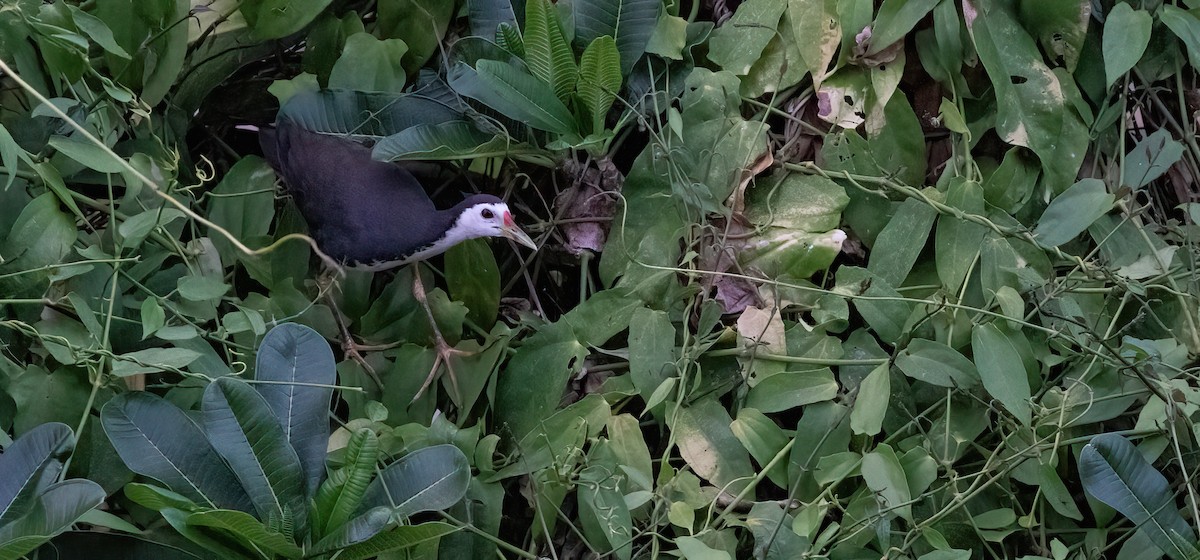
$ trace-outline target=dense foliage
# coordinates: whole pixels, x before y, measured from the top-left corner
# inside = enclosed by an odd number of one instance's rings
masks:
[[[1197,558],[1200,294],[1196,267],[1200,18],[1197,2],[1090,0],[459,0],[0,0],[0,498],[0,558],[582,558],[1102,558]],[[413,169],[442,208],[470,190],[504,195],[542,248],[533,254],[482,239],[461,244],[425,265],[377,273],[341,270],[332,283],[317,280],[327,263],[261,152],[253,128],[267,126],[280,114],[311,130],[371,143],[374,157]],[[437,358],[429,319],[412,295],[413,274],[421,274],[438,327],[457,350],[432,389],[418,391]],[[343,353],[336,312],[367,352]]]

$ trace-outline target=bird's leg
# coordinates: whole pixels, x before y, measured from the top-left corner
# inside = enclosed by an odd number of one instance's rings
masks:
[[[449,359],[450,355],[455,354],[464,355],[469,353],[452,347],[447,343],[441,333],[428,302],[421,278],[419,263],[414,263],[413,268],[413,282],[412,286],[413,294],[424,310],[434,336],[436,352],[435,362],[421,388],[417,391],[412,400],[414,402],[423,395],[425,390],[430,386],[437,375],[439,367],[444,363],[454,391],[457,395],[461,396],[453,367]]]
[[[318,277],[317,282],[319,291],[325,298],[331,310],[339,329],[341,338],[341,347],[345,356],[357,362],[369,376],[381,391],[384,387],[380,379],[372,366],[366,362],[360,351],[379,349],[386,349],[387,347],[376,347],[360,345],[355,343],[344,318],[336,302],[334,291],[336,287],[336,271],[332,270]]]

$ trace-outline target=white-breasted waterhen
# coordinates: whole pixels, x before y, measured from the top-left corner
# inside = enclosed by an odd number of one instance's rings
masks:
[[[331,258],[348,267],[377,271],[420,261],[442,253],[454,245],[468,239],[484,237],[507,237],[536,251],[537,244],[516,225],[507,204],[498,197],[485,194],[472,195],[450,208],[438,210],[415,176],[395,164],[372,159],[370,149],[360,143],[344,137],[313,132],[284,117],[273,128],[260,131],[260,140],[265,156],[284,181],[319,248]],[[440,363],[446,363],[452,384],[457,391],[457,382],[447,360],[448,355],[455,352],[442,337],[427,301],[419,270],[413,270],[413,294],[423,307],[434,333],[437,359],[418,395],[422,394],[436,376]],[[357,352],[335,306],[334,313],[342,327],[348,351]]]

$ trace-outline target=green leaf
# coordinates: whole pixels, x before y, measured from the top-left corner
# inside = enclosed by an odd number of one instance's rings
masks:
[[[1160,128],[1139,142],[1126,157],[1123,170],[1122,185],[1135,189],[1140,189],[1167,172],[1170,167],[1180,160],[1184,150],[1183,145],[1172,138],[1171,134],[1165,129]]]
[[[670,425],[680,454],[695,473],[726,492],[736,496],[754,475],[747,453],[730,429],[731,419],[725,409],[716,399],[708,397],[679,409]]]
[[[348,37],[341,56],[330,71],[329,88],[365,91],[400,93],[403,89],[407,79],[400,62],[409,48],[401,39],[387,39],[381,40],[365,31]]]
[[[105,497],[105,491],[96,483],[85,479],[73,479],[56,483],[48,487],[40,494],[30,510],[22,517],[0,528],[0,560],[15,560],[20,558],[54,536],[67,529],[85,513],[102,503]]]
[[[524,42],[519,29],[514,25],[506,22],[499,24],[496,35],[496,42],[502,48],[514,54],[519,57],[524,58],[525,54],[525,49]]]
[[[19,169],[19,160],[23,157],[28,157],[26,153],[21,149],[5,126],[0,125],[0,161],[8,171],[6,173],[7,177],[2,190],[6,190],[11,187],[17,176],[15,171]]]
[[[597,460],[583,469],[578,476],[577,499],[579,523],[582,527],[584,534],[597,550],[605,556],[619,560],[627,560],[631,558],[633,536],[631,515],[618,486],[613,479],[613,472],[618,465]]]
[[[266,161],[256,156],[249,156],[241,159],[228,171],[217,186],[211,191],[207,217],[244,243],[254,246],[251,240],[267,235],[275,213],[274,202],[274,190],[275,174]],[[211,239],[221,255],[237,254],[231,243],[222,235],[213,235]]]
[[[862,459],[862,475],[866,485],[882,499],[880,506],[912,523],[911,493],[905,472],[894,450],[889,445],[880,443],[873,452],[865,454]]]
[[[529,144],[515,142],[504,135],[490,135],[479,130],[471,121],[454,120],[433,124],[419,124],[382,139],[373,147],[373,157],[380,161],[426,160],[459,160],[507,156],[516,154],[545,155],[545,150]]]
[[[256,358],[255,379],[264,383],[255,384],[255,388],[270,408],[287,438],[287,442],[295,452],[304,473],[306,499],[312,497],[325,474],[325,459],[329,436],[328,416],[336,377],[336,366],[330,346],[323,337],[311,328],[294,323],[283,323],[271,329],[263,339]]]
[[[499,308],[501,282],[499,268],[492,250],[488,244],[480,238],[453,245],[445,254],[445,275],[450,296],[455,300],[463,302],[467,306],[469,319],[487,331],[495,323]]]
[[[192,350],[181,348],[150,348],[116,356],[113,360],[112,374],[119,377],[127,377],[133,375],[163,371],[171,369],[182,369],[198,359],[200,354]]]
[[[288,118],[301,125],[304,129],[329,134],[350,135],[356,138],[380,138],[395,134],[415,125],[431,123],[439,123],[463,118],[460,113],[443,102],[418,94],[373,93],[356,91],[324,90],[317,92],[304,92],[291,97],[280,109],[278,119]]]
[[[890,374],[890,364],[885,363],[876,367],[860,384],[851,414],[851,427],[854,433],[875,436],[881,431],[883,419],[887,411],[891,393]]]
[[[787,6],[787,2],[776,0],[748,0],[738,6],[736,11],[731,18],[714,30],[709,41],[709,58],[725,69],[737,75],[745,75],[749,73],[753,65],[757,62],[770,41],[776,36],[776,29]]]
[[[555,10],[548,0],[527,0],[525,10],[525,24],[523,40],[526,64],[533,75],[552,87],[560,100],[566,102],[570,93],[574,90],[578,71],[575,64],[574,55],[564,36]]]
[[[177,284],[180,297],[186,300],[200,302],[221,298],[231,287],[221,280],[206,276],[189,275],[180,278]]]
[[[525,122],[531,127],[561,134],[574,134],[578,127],[568,108],[559,100],[550,86],[524,71],[503,62],[492,60],[479,60],[474,71],[462,62],[452,68],[449,83],[460,94],[477,100],[513,119]]]
[[[414,74],[437,52],[448,25],[455,13],[456,2],[449,2],[442,0],[383,0],[377,4],[379,17],[376,31],[384,38],[395,38],[403,40],[409,48],[402,61],[404,70],[410,74]]]
[[[333,0],[254,0],[241,4],[240,9],[253,30],[255,37],[259,39],[280,39],[301,30],[320,14]]]
[[[119,173],[125,170],[119,158],[114,157],[101,147],[88,140],[74,136],[64,136],[54,135],[47,141],[48,145],[65,156],[91,169],[104,173]]]
[[[767,413],[778,412],[813,403],[833,399],[837,393],[838,385],[829,367],[800,372],[788,371],[764,378],[748,392],[745,405]]]
[[[647,403],[647,410],[652,408],[649,404],[655,391],[667,380],[675,377],[677,373],[675,366],[675,348],[676,332],[666,312],[641,307],[634,311],[629,328],[629,368],[633,383]]]
[[[124,487],[124,494],[135,503],[156,511],[162,511],[166,509],[174,509],[186,512],[199,511],[202,507],[180,494],[149,484],[131,482]]]
[[[730,425],[730,429],[759,465],[765,466],[785,447],[789,439],[788,435],[768,417],[756,409],[744,408],[738,411],[738,416]],[[787,467],[786,462],[779,461],[767,474],[771,481],[781,488],[788,488]]]
[[[1029,425],[1031,421],[1031,406],[1029,402],[1031,391],[1026,371],[1018,351],[993,322],[975,326],[972,330],[972,346],[976,366],[985,389],[1024,425]]]
[[[411,548],[427,542],[435,541],[460,529],[448,524],[439,522],[428,522],[417,525],[397,527],[379,534],[367,541],[344,549],[342,553],[336,557],[340,560],[362,560],[376,557],[383,553]]]
[[[839,13],[839,8],[850,3],[836,0],[788,0],[787,17],[793,28],[793,37],[805,39],[799,40],[797,46],[816,87],[820,85],[827,75],[829,67],[842,42],[842,27],[843,19]],[[853,33],[859,33],[862,27],[853,28]]]
[[[578,87],[578,95],[591,118],[593,134],[603,130],[605,118],[621,86],[620,57],[616,42],[608,35],[599,37],[590,43],[584,51],[580,60]]]
[[[1107,13],[1103,30],[1103,42],[1108,48],[1103,49],[1103,55],[1107,88],[1115,83],[1137,63],[1145,51],[1151,36],[1152,16],[1144,10],[1135,10],[1130,4],[1118,3]]]
[[[506,24],[516,27],[516,17],[511,0],[471,0],[466,3],[466,10],[470,24],[472,35],[479,36],[489,40],[495,37],[499,24]]]
[[[470,478],[470,468],[465,455],[454,445],[442,444],[417,450],[386,467],[368,487],[359,506],[360,513],[375,507],[389,507],[394,515],[405,517],[421,512],[446,509],[458,502],[465,494]]]
[[[0,526],[14,521],[35,506],[36,497],[58,477],[63,467],[63,461],[69,457],[74,448],[75,440],[71,429],[63,423],[49,422],[38,426],[20,436],[0,454],[0,471],[6,474],[0,478]]]
[[[980,382],[979,373],[973,363],[956,350],[940,342],[918,338],[911,341],[908,345],[896,358],[896,366],[909,377],[935,385],[944,387],[969,389]]]
[[[310,552],[319,553],[345,548],[368,540],[377,535],[386,528],[393,518],[390,508],[384,507],[376,507],[348,521],[331,528],[329,534],[316,543]]]
[[[937,211],[927,204],[914,198],[909,198],[902,203],[877,238],[868,260],[868,270],[893,286],[901,286],[904,282],[924,247],[937,217]]]
[[[300,528],[306,521],[307,503],[304,490],[305,476],[296,453],[289,444],[287,437],[264,398],[245,382],[229,377],[219,377],[209,384],[204,393],[202,410],[205,428],[213,447],[230,467],[250,497],[259,518],[274,523],[291,519]]]
[[[208,507],[247,510],[251,507],[249,499],[231,470],[218,456],[200,428],[180,409],[157,396],[144,392],[131,392],[116,396],[101,409],[101,423],[115,450],[130,470],[161,482],[170,489],[197,503]]]
[[[870,45],[866,52],[868,56],[878,53],[903,38],[938,4],[940,0],[884,0],[876,17],[870,38]]]
[[[234,510],[210,510],[189,514],[186,519],[187,525],[217,528],[229,533],[254,548],[290,559],[300,558],[304,553],[302,549],[292,542],[289,537],[281,533],[268,529],[264,524],[247,513]]]
[[[981,10],[969,26],[979,57],[991,79],[997,101],[996,131],[1006,143],[1028,147],[1039,156],[1049,189],[1057,193],[1074,181],[1087,148],[1089,138],[1083,121],[1068,103],[1070,91],[1063,81],[1074,79],[1068,74],[1052,70],[1043,63],[1043,56],[1030,36],[1004,7],[996,6],[989,10]]]
[[[1125,438],[1117,434],[1101,434],[1094,437],[1081,451],[1079,459],[1079,472],[1085,491],[1092,496],[1119,511],[1133,522],[1155,545],[1174,559],[1194,558],[1197,552],[1190,544],[1195,542],[1195,533],[1178,511],[1172,488],[1165,477],[1142,457],[1141,453]]]
[[[637,60],[644,54],[646,45],[656,28],[662,4],[661,0],[594,0],[574,3],[572,14],[575,32],[574,42],[577,46],[583,47],[600,37],[607,35],[614,38],[620,57],[622,75],[628,75]]]
[[[357,510],[367,487],[374,475],[379,453],[378,439],[372,431],[364,428],[356,431],[351,437],[345,449],[345,457],[342,467],[332,471],[329,477],[321,486],[315,498],[315,513],[321,522],[313,528],[317,536],[322,538],[331,534],[347,522],[353,513]]]
[[[137,248],[150,233],[157,228],[164,226],[185,216],[183,212],[174,208],[159,207],[147,210],[134,215],[125,220],[119,225],[118,230],[122,238],[121,245],[126,248]],[[223,242],[223,238],[217,237]]]
[[[111,29],[101,19],[74,6],[68,6],[73,20],[77,28],[87,34],[92,40],[106,51],[121,58],[130,59],[130,55],[115,40]]]
[[[556,323],[540,328],[537,333],[525,339],[509,361],[497,381],[494,408],[498,425],[507,425],[516,440],[525,437],[544,419],[550,416],[557,407],[562,390],[566,387],[569,379],[582,365],[583,360],[588,354],[587,347],[581,344],[568,324],[561,320]]]
[[[678,60],[683,60],[683,51],[687,44],[687,33],[688,21],[681,17],[664,13],[658,20],[656,27],[645,48],[647,53],[655,54],[667,59]]]
[[[982,241],[987,232],[985,226],[948,215],[939,216],[935,236],[935,262],[939,279],[948,292],[958,294],[979,255]],[[983,188],[976,182],[963,180],[952,182],[946,197],[946,204],[969,214],[982,215],[985,209]]]
[[[1084,231],[1095,221],[1112,209],[1115,199],[1114,195],[1108,192],[1104,182],[1098,179],[1086,178],[1076,183],[1051,201],[1039,220],[1034,232],[1037,242],[1044,247],[1055,247],[1069,241]]]
[[[1173,5],[1163,5],[1159,14],[1160,21],[1164,24],[1183,42],[1187,52],[1189,60],[1193,68],[1200,68],[1200,18],[1188,11]]]

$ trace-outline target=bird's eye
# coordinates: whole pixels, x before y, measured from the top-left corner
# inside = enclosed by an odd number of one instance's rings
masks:
[[[482,218],[491,220],[490,219],[494,218],[494,213],[489,209],[483,209],[481,213]]]

